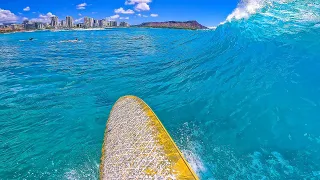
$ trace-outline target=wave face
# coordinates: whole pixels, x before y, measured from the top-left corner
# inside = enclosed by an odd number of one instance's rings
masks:
[[[261,1],[250,1],[240,2],[239,7],[215,30],[200,31],[157,29],[114,29],[95,31],[38,32],[0,35],[0,177],[6,179],[98,179],[98,168],[105,124],[113,103],[121,96],[129,94],[137,95],[147,102],[156,113],[199,176],[203,179],[320,179],[320,171],[320,48],[319,1]],[[71,42],[65,41],[78,37],[79,42]],[[32,36],[36,41],[28,41]]]
[[[319,126],[320,102],[319,64],[320,52],[320,41],[316,40],[320,38],[320,1],[277,0],[248,0],[241,2],[235,10],[218,26],[213,35],[206,54],[212,60],[201,62],[202,66],[206,67],[207,71],[201,73],[213,75],[207,78],[212,82],[202,88],[208,89],[211,98],[202,101],[207,105],[203,110],[206,114],[206,119],[200,120],[198,127],[194,122],[189,132],[193,134],[191,129],[195,129],[197,138],[201,139],[201,143],[195,143],[192,148],[202,160],[205,167],[201,174],[204,179],[213,177],[218,179],[320,179],[320,163],[319,159],[320,133],[315,127]],[[195,140],[189,143],[194,144]]]

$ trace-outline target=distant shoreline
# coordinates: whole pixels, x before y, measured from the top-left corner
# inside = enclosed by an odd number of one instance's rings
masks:
[[[27,30],[16,30],[0,31],[0,34],[7,34],[18,33],[22,33],[26,32],[24,33],[39,32],[44,32],[48,31],[53,32],[70,31],[87,31],[104,30],[118,28],[125,28],[123,27],[110,27],[108,28],[95,28],[85,29],[81,28],[67,29],[43,29]]]
[[[48,31],[52,32],[56,32],[73,31],[98,31],[102,30],[115,29],[119,28],[120,29],[133,28],[137,28],[156,29],[165,29],[184,30],[209,30],[210,28],[197,29],[193,28],[185,27],[159,27],[147,26],[133,25],[135,26],[127,27],[117,27],[99,28],[93,28],[85,29],[81,28],[67,29],[44,29],[38,30],[40,29],[32,30],[16,30],[4,31],[0,31],[0,34],[8,34],[19,33],[23,33],[42,32],[48,32]]]
[[[167,21],[165,22],[149,22],[143,23],[139,25],[133,26],[131,27],[141,27],[156,28],[160,28],[177,29],[182,29],[193,30],[204,29],[208,29],[208,28],[202,25],[196,21]]]
[[[199,30],[197,29],[188,28],[178,27],[153,27],[141,26],[143,27],[137,26],[132,26],[132,28],[139,28],[154,29],[167,29],[182,30]]]

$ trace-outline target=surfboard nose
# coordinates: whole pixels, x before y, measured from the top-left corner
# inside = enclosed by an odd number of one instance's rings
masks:
[[[102,150],[102,154],[100,168],[100,179],[142,179],[146,178],[159,179],[199,179],[193,171],[155,113],[152,110],[143,100],[135,96],[125,96],[120,98],[114,105],[110,113],[106,128]]]

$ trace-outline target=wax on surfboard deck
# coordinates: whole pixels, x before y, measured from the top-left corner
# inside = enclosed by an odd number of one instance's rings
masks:
[[[144,101],[137,97],[133,96],[124,96],[117,101],[113,107],[110,113],[105,132],[100,167],[100,179],[185,179],[199,179],[193,171],[172,139],[158,118],[148,105]]]

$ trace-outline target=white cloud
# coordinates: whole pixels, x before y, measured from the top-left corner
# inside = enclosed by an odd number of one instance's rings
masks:
[[[140,3],[136,5],[135,8],[136,11],[149,11],[150,9],[149,5],[146,3]]]
[[[81,12],[80,14],[79,12],[78,16],[82,16]]]
[[[20,12],[17,13],[20,15],[22,15],[22,13]]]
[[[82,4],[78,4],[77,7],[76,5],[77,9],[81,10],[86,9],[87,4],[85,3],[80,3]]]
[[[23,20],[28,20],[28,18],[27,17],[23,17],[22,20],[25,21]]]
[[[150,9],[149,3],[153,2],[151,1],[153,0],[126,0],[125,3],[125,5],[135,5],[135,10],[138,11],[149,11]]]
[[[18,19],[18,17],[13,13],[9,10],[5,10],[0,8],[0,23],[12,23],[17,21]]]
[[[30,7],[28,6],[24,8],[23,11],[30,11]]]
[[[112,20],[118,19],[120,16],[117,14],[109,17],[107,17],[107,19]]]
[[[154,17],[158,17],[158,14],[152,14],[149,16]]]
[[[145,17],[145,18],[149,16],[143,15],[139,13],[139,14],[136,15],[139,17]]]
[[[153,1],[151,0],[126,0],[125,5],[132,5],[142,3],[150,3]]]
[[[134,14],[135,12],[133,10],[129,9],[125,10],[121,7],[119,9],[115,9],[114,12],[120,14]]]
[[[44,15],[42,14],[40,14],[38,18],[35,18],[31,19],[31,21],[36,22],[42,22],[46,23],[47,22],[51,22],[51,17],[56,16],[54,15],[50,12],[48,12],[48,13]]]
[[[83,18],[78,18],[80,19],[76,19],[75,22],[78,23],[83,22]]]
[[[120,17],[120,19],[128,20],[130,18],[128,17]]]

